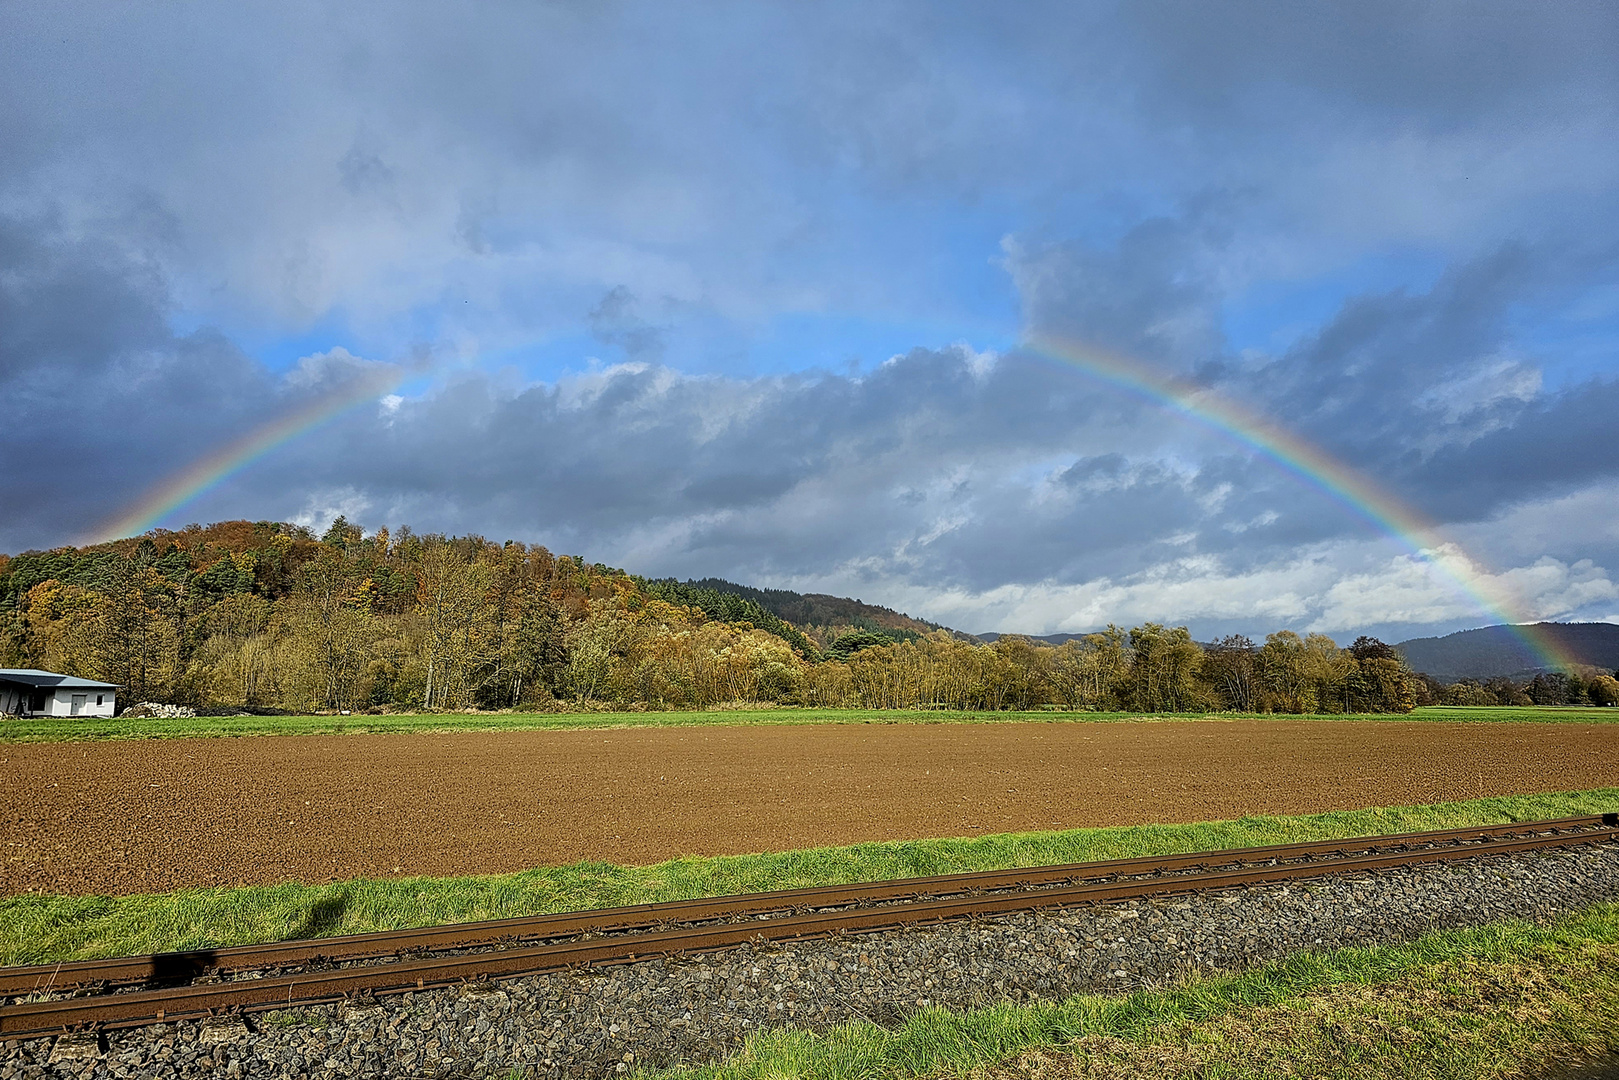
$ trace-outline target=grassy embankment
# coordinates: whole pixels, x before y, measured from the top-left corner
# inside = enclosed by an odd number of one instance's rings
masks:
[[[679,859],[640,868],[585,862],[506,875],[453,878],[358,879],[328,884],[182,890],[173,893],[116,897],[15,896],[0,898],[0,964],[46,963],[60,960],[224,946],[806,886],[1370,835],[1612,812],[1619,808],[1619,787],[1592,791],[1493,798],[1429,805],[1186,824],[1104,828],[879,843],[754,855]]]
[[[719,1066],[664,1071],[653,1076],[697,1080],[855,1080],[956,1077],[972,1080],[1161,1080],[1267,1080],[1298,1077],[1388,1080],[1619,1076],[1619,905],[1603,905],[1542,928],[1521,921],[1441,933],[1404,945],[1303,954],[1241,975],[1194,979],[1174,987],[1122,995],[1078,995],[1060,1003],[999,1006],[957,1014],[928,1008],[888,1031],[863,1022],[818,1033],[778,1029],[753,1036],[740,1054]]]
[[[1416,721],[1483,722],[1619,723],[1619,709],[1568,707],[1433,707],[1422,707],[1407,714],[1290,714],[1079,712],[1047,710],[1024,712],[983,712],[789,708],[652,712],[508,713],[442,713],[436,714],[194,717],[177,719],[66,717],[0,720],[0,743],[51,742],[122,739],[304,735],[555,730],[721,725],[728,726],[886,723],[891,724],[988,723],[1080,723],[1187,720],[1218,722],[1244,719],[1403,722]]]

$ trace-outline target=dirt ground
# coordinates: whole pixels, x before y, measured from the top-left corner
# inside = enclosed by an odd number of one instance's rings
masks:
[[[681,728],[418,735],[276,737],[0,746],[0,892],[114,893],[371,876],[493,873],[589,859],[641,865],[684,854],[744,853],[866,841],[1309,812],[1619,785],[1619,725],[1242,721],[1234,722]]]

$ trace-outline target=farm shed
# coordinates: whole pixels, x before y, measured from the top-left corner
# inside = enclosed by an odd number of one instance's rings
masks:
[[[0,715],[29,716],[110,716],[114,714],[117,685],[33,669],[0,669]]]

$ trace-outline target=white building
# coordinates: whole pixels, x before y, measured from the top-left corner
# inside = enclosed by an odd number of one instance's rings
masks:
[[[117,685],[32,669],[0,669],[0,715],[25,716],[114,716]]]

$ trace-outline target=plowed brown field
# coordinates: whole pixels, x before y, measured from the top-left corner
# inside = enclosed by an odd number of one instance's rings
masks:
[[[585,859],[640,864],[686,854],[743,853],[865,841],[1309,812],[1619,785],[1619,725],[1240,721],[1082,724],[840,725],[789,727],[676,728],[400,736],[278,737],[0,746],[1,891],[133,893],[196,886],[320,881],[354,876],[487,874]]]

